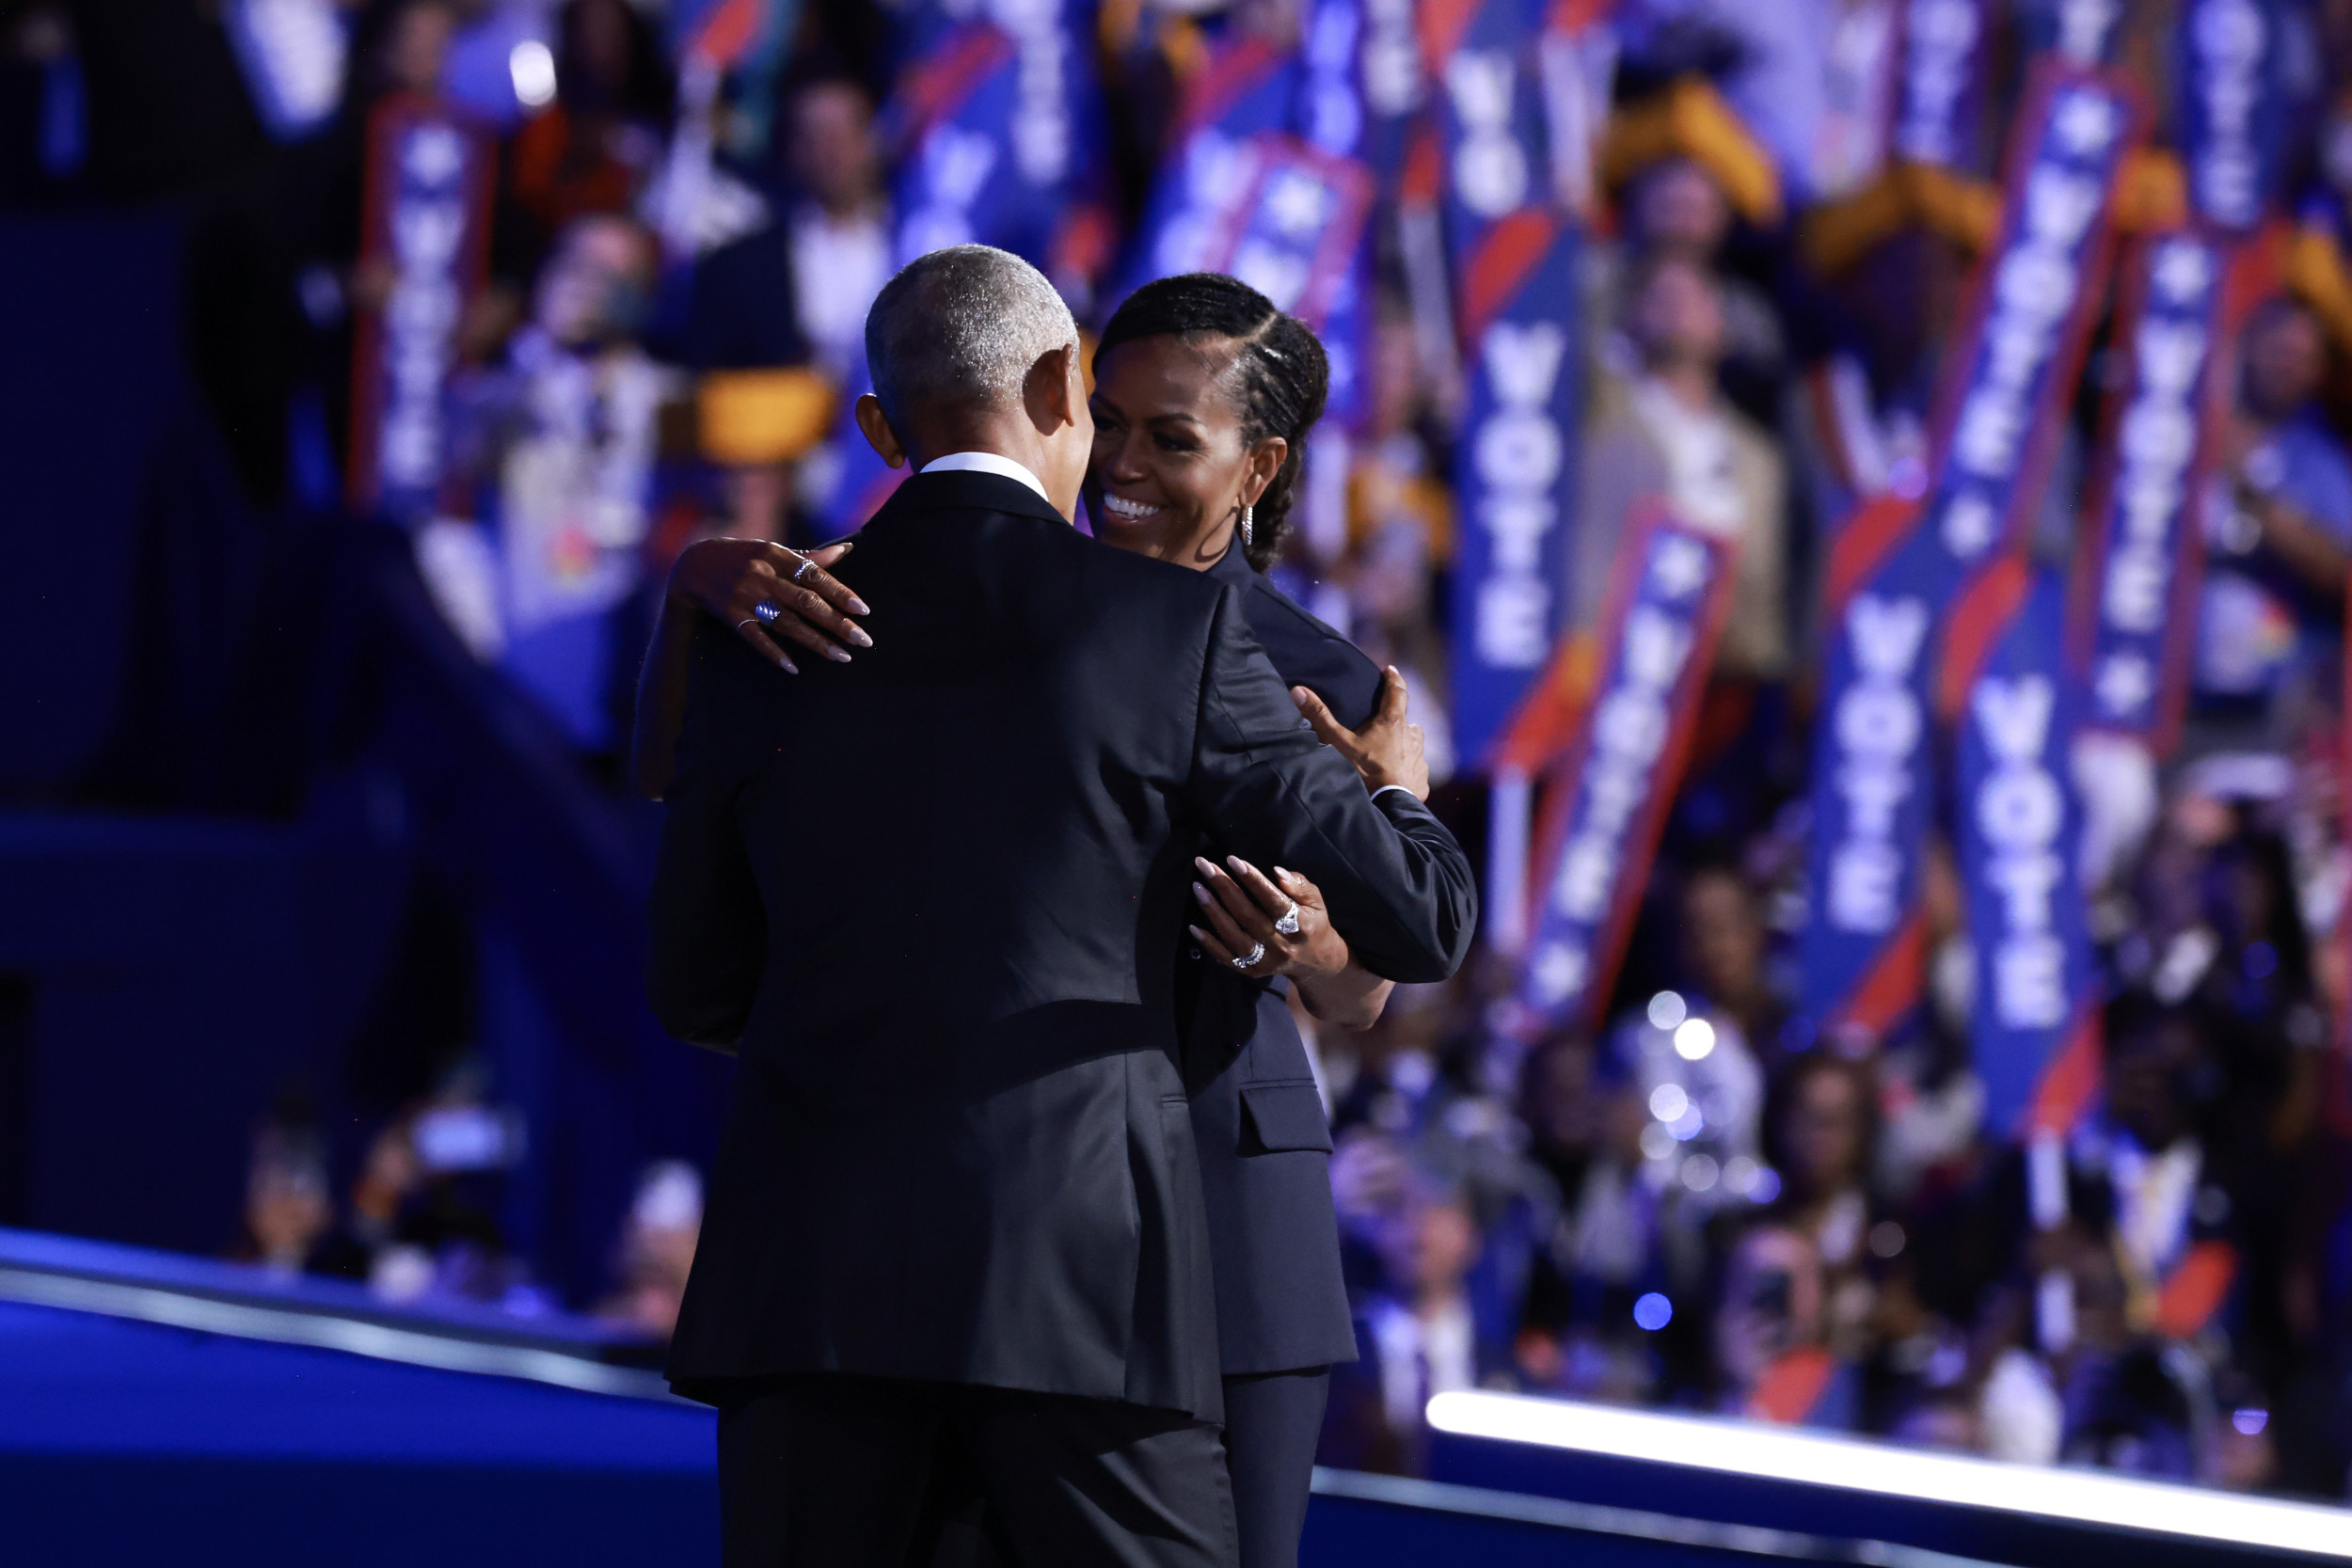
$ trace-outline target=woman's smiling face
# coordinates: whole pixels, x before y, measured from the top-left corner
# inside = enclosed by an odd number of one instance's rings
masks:
[[[1114,546],[1200,570],[1227,550],[1241,506],[1254,502],[1282,466],[1289,445],[1279,436],[1249,443],[1229,379],[1235,353],[1231,340],[1189,341],[1174,334],[1129,340],[1098,356],[1091,405],[1096,430],[1084,495],[1099,538]]]

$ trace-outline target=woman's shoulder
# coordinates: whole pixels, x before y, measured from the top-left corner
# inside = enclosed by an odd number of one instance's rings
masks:
[[[1378,666],[1341,632],[1311,613],[1267,578],[1254,574],[1245,592],[1245,610],[1252,631],[1286,684],[1308,687],[1323,698],[1342,723],[1356,729],[1371,718],[1376,706],[1382,675]]]

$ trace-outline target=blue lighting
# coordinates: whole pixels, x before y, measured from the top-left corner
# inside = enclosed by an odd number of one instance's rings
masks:
[[[1638,1326],[1644,1330],[1653,1332],[1662,1329],[1672,1321],[1673,1307],[1669,1298],[1658,1292],[1648,1292],[1640,1297],[1633,1307],[1633,1317]]]

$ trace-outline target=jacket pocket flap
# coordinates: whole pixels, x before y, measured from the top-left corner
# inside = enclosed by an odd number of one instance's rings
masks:
[[[1317,1089],[1311,1082],[1244,1085],[1239,1088],[1250,1128],[1255,1133],[1255,1148],[1246,1135],[1244,1145],[1246,1152],[1300,1150],[1331,1151],[1332,1142],[1328,1125]]]

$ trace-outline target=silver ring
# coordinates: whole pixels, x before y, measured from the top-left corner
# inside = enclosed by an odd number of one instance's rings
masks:
[[[1275,923],[1274,929],[1282,936],[1295,936],[1299,934],[1301,927],[1301,906],[1294,899],[1284,914]]]
[[[748,616],[736,623],[736,629],[739,630],[746,626],[753,625],[756,616]]]
[[[807,571],[817,564],[812,557],[803,557],[789,580],[798,583]]]
[[[772,601],[763,600],[755,606],[753,613],[763,625],[772,626],[782,615],[781,608]]]
[[[1266,954],[1265,944],[1261,942],[1253,944],[1251,952],[1245,956],[1232,958],[1231,961],[1236,970],[1245,972],[1263,960]]]

